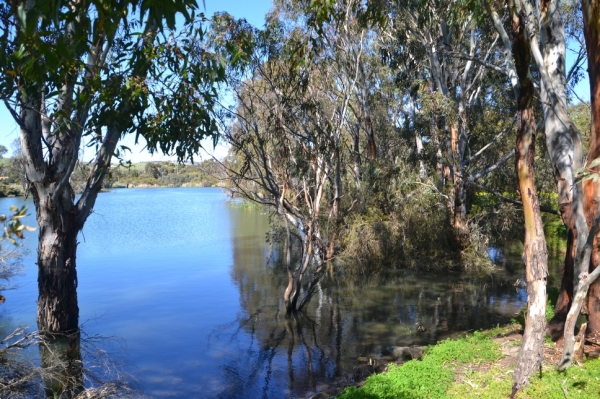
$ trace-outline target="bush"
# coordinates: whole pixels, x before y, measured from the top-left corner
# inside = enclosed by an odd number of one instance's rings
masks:
[[[24,192],[23,188],[19,185],[13,184],[0,184],[0,197],[17,196],[23,196]]]
[[[386,214],[376,208],[367,207],[364,212],[355,214],[347,219],[346,229],[340,235],[341,258],[351,268],[364,272],[361,268],[408,267],[423,269],[451,269],[460,267],[461,262],[460,249],[456,242],[452,227],[444,208],[436,194],[418,191],[414,193],[410,198],[399,205],[397,211]]]

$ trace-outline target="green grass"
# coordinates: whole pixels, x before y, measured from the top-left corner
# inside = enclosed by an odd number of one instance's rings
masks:
[[[412,399],[479,398],[494,399],[507,398],[511,392],[513,380],[513,369],[494,362],[503,356],[498,345],[493,339],[500,333],[509,331],[511,327],[493,329],[487,332],[478,332],[457,340],[446,340],[428,348],[422,361],[415,360],[408,362],[401,366],[391,365],[388,372],[369,377],[361,388],[350,387],[337,397],[343,399],[377,399],[408,398]],[[555,366],[546,364],[541,375],[537,373],[530,378],[530,385],[516,395],[517,399],[558,398],[600,398],[600,359],[586,361],[581,365],[575,365],[563,373],[558,372]],[[460,366],[460,379],[456,379],[455,372]],[[553,294],[550,292],[551,304]]]
[[[570,398],[591,399],[600,397],[600,360],[587,360],[582,366],[574,366],[564,373],[560,373],[553,367],[543,370],[542,377],[537,373],[530,378],[530,385],[517,395],[517,399],[559,399]],[[484,372],[475,372],[465,377],[462,383],[452,385],[445,396],[439,397],[462,398],[500,399],[508,397],[512,388],[513,372],[499,366],[495,366]]]
[[[446,340],[428,348],[422,360],[414,360],[399,366],[391,366],[388,372],[369,377],[362,388],[350,387],[338,397],[344,399],[364,399],[421,398],[425,399],[434,398],[448,398],[447,392],[450,388],[455,378],[454,369],[458,366],[468,363],[490,362],[498,359],[502,356],[497,344],[488,337],[497,334],[496,330],[487,333],[477,332],[464,338],[456,340]]]
[[[495,366],[485,372],[478,372],[468,373],[464,378],[462,384],[453,384],[447,392],[447,398],[484,398],[488,399],[497,398],[507,398],[512,390],[513,375],[512,370],[507,370],[500,366]]]
[[[529,398],[562,399],[566,397],[571,398],[600,398],[600,359],[586,361],[581,367],[572,367],[564,373],[559,372],[555,369],[545,370],[540,379],[539,373],[532,377],[530,386],[524,390],[523,394],[518,396],[520,398]]]

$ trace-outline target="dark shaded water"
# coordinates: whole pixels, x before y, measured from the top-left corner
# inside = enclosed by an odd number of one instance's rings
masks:
[[[512,284],[523,277],[520,261],[502,263],[493,277],[476,278],[453,273],[441,275],[401,271],[373,276],[346,276],[333,272],[323,279],[304,314],[294,318],[286,318],[281,297],[286,277],[285,270],[275,262],[267,261],[272,249],[264,242],[268,229],[268,215],[230,202],[219,189],[136,189],[115,191],[101,195],[80,239],[78,258],[80,319],[86,334],[120,338],[123,345],[110,346],[111,355],[126,359],[125,370],[135,376],[145,396],[153,398],[270,398],[305,397],[330,385],[352,381],[358,357],[386,354],[388,346],[432,343],[455,332],[490,327],[509,321],[525,303],[525,290]],[[3,292],[8,301],[0,307],[0,316],[6,329],[18,325],[35,326],[36,277],[35,254],[36,241],[33,234],[24,242],[30,253],[24,257],[26,275],[14,281],[19,289]],[[21,199],[1,199],[0,212],[7,212],[10,205],[23,203]],[[428,328],[425,333],[417,333],[416,322]]]

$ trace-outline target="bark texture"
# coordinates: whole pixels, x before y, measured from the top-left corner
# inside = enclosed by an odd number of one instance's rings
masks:
[[[79,313],[76,290],[77,286],[76,256],[78,228],[74,224],[74,215],[72,201],[58,204],[59,209],[49,206],[35,191],[34,202],[36,207],[38,224],[40,227],[38,249],[38,287],[39,291],[37,320],[39,331],[52,332],[72,332],[78,330],[78,317]]]
[[[543,357],[543,345],[546,323],[545,317],[547,268],[547,251],[538,198],[535,187],[534,174],[535,140],[536,126],[533,107],[533,84],[529,78],[529,68],[531,52],[525,29],[525,15],[512,8],[513,55],[519,81],[517,108],[517,135],[515,155],[515,163],[525,222],[525,234],[523,258],[526,268],[526,277],[528,300],[524,335],[514,374],[512,397],[527,384],[530,376],[541,368]]]
[[[588,69],[591,99],[591,122],[590,143],[588,155],[588,161],[600,157],[600,0],[582,0],[581,4],[584,18],[584,34],[588,59]],[[596,281],[589,286],[588,305],[588,333],[592,334],[600,331],[600,281]],[[584,183],[584,208],[588,225],[591,225],[596,216],[600,195],[600,182],[593,182],[589,180]],[[593,271],[600,263],[600,236],[596,235],[593,245],[589,272]]]
[[[524,335],[519,356],[515,370],[512,395],[528,384],[529,377],[535,372],[541,369],[543,357],[543,344],[546,326],[545,312],[546,302],[547,260],[548,255],[539,206],[539,200],[535,190],[533,162],[535,150],[535,123],[532,105],[525,109],[519,109],[519,124],[517,142],[517,154],[516,166],[525,219],[525,236],[523,258],[526,268],[526,277],[528,301]]]
[[[77,281],[76,264],[77,235],[83,226],[93,207],[119,137],[118,128],[109,129],[103,143],[103,148],[98,152],[92,172],[79,200],[75,204],[75,196],[69,181],[70,176],[77,161],[82,127],[78,127],[79,131],[69,130],[46,137],[46,141],[51,149],[48,156],[44,156],[41,145],[44,128],[42,102],[34,98],[27,99],[21,109],[21,145],[23,150],[25,171],[36,209],[37,222],[40,227],[38,242],[38,285],[39,291],[37,320],[40,333],[72,333],[78,329]]]
[[[575,351],[575,332],[576,322],[587,295],[589,287],[593,283],[600,273],[600,268],[596,268],[593,272],[588,274],[587,270],[590,263],[594,240],[597,234],[600,221],[600,212],[596,210],[596,216],[589,231],[583,210],[582,191],[582,184],[578,183],[574,188],[576,200],[574,204],[574,209],[578,232],[577,243],[577,252],[575,262],[573,281],[576,289],[572,304],[567,316],[565,324],[564,335],[563,355],[559,366],[559,370],[563,371],[571,365]]]
[[[576,130],[569,125],[570,120],[566,112],[567,106],[566,83],[566,46],[564,24],[561,13],[559,0],[544,0],[539,3],[539,30],[541,54],[543,61],[538,63],[545,73],[546,79],[542,78],[541,93],[541,99],[544,116],[544,126],[546,138],[546,144],[551,160],[558,193],[558,203],[562,220],[567,230],[568,243],[563,270],[563,276],[555,315],[548,326],[554,340],[561,338],[565,317],[569,310],[573,293],[573,261],[575,250],[574,246],[577,234],[573,217],[573,190],[574,180],[573,171],[579,168],[582,160],[581,151],[581,140]]]
[[[555,307],[555,314],[548,324],[548,331],[553,341],[560,343],[564,332],[566,318],[572,303],[574,293],[573,289],[574,265],[577,235],[577,231],[574,225],[572,213],[572,204],[568,205],[569,210],[564,212],[561,206],[561,214],[563,221],[567,227],[567,245],[564,264],[562,272],[562,277],[560,290]]]

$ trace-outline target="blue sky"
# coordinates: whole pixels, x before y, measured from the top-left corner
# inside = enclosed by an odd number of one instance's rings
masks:
[[[262,27],[264,23],[264,15],[272,9],[272,0],[205,0],[206,15],[210,17],[216,12],[222,11],[226,11],[238,18],[244,18],[252,24],[258,27]],[[18,136],[18,129],[16,124],[11,116],[5,108],[4,104],[0,103],[0,144],[6,146],[9,150],[9,155],[13,154],[11,144]],[[134,135],[130,135],[121,141],[122,144],[132,149],[131,153],[127,154],[126,158],[134,162],[170,160],[174,160],[174,157],[168,157],[162,154],[156,154],[152,156],[145,150],[143,144],[134,144]],[[587,78],[579,83],[576,89],[577,94],[585,101],[589,101],[589,84]],[[227,151],[226,147],[219,145],[213,152],[212,141],[208,139],[205,144],[205,148],[218,157],[221,158],[225,156]],[[92,158],[93,154],[92,150],[88,149],[83,156],[85,160]],[[572,56],[568,51],[567,58],[567,64],[570,65],[569,60]],[[202,1],[199,1],[201,11],[203,7]]]

